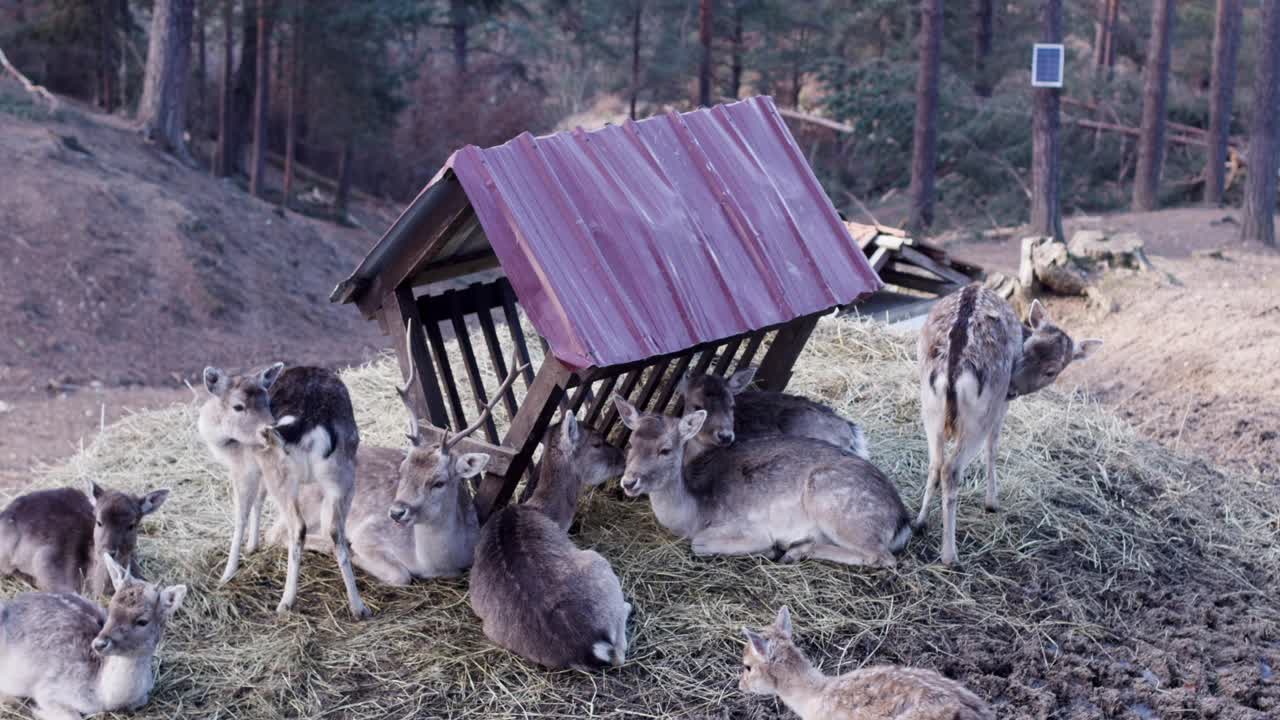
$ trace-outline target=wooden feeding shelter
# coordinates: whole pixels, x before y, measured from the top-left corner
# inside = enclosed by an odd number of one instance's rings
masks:
[[[687,371],[725,374],[753,362],[761,347],[770,340],[758,366],[757,385],[781,391],[819,316],[880,289],[881,282],[825,194],[770,98],[760,97],[681,114],[675,112],[588,132],[579,129],[538,137],[526,133],[488,150],[470,146],[458,149],[346,280],[335,287],[331,301],[354,304],[392,339],[406,377],[411,356],[418,370],[410,394],[427,432],[464,427],[489,398],[467,326],[477,323],[498,376],[508,373],[498,333],[508,334],[521,362],[529,362],[529,347],[515,306],[522,307],[546,352],[542,366],[522,374],[527,390],[522,403],[509,391],[502,402],[513,421],[502,438],[491,420],[460,448],[492,455],[476,499],[482,517],[507,502],[558,407],[587,408],[583,421],[608,433],[618,420],[608,399],[616,391],[647,411],[663,411],[673,404],[677,380]],[[457,387],[461,378],[469,384],[477,407],[465,408]],[[443,338],[456,335],[458,352],[449,356]],[[402,342],[408,321],[421,330]]]

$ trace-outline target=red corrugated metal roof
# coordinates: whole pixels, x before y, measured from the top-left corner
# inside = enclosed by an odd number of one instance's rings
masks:
[[[527,133],[489,150],[468,146],[456,152],[418,201],[453,171],[526,312],[557,358],[573,368],[604,367],[640,360],[779,323],[854,300],[882,286],[820,186],[770,98],[760,97],[682,114],[674,113],[588,132],[577,130],[537,138]]]

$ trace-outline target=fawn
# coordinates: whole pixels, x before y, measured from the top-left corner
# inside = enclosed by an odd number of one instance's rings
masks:
[[[624,663],[627,646],[626,623],[632,607],[624,599],[620,583],[607,560],[594,551],[578,549],[566,534],[581,485],[602,482],[617,468],[570,412],[565,414],[556,433],[547,433],[543,461],[537,493],[525,504],[507,506],[487,521],[481,532],[471,576],[471,601],[474,612],[482,621],[485,635],[496,644],[534,662],[553,669],[572,668],[584,671]],[[561,515],[555,520],[544,511],[550,510]],[[573,493],[572,504],[564,502]]]
[[[135,554],[138,526],[143,517],[157,510],[168,497],[169,489],[156,490],[140,497],[102,487],[90,479],[87,494],[73,488],[42,490],[19,496],[0,513],[0,574],[20,573],[29,579],[37,590],[49,592],[82,593],[95,600],[106,592],[107,570],[102,558],[107,555],[123,566],[131,568],[135,577],[141,577]]]
[[[121,566],[107,553],[101,557],[115,590],[107,610],[76,594],[36,592],[22,594],[0,603],[0,700],[27,698],[35,701],[35,716],[47,720],[78,720],[83,715],[137,709],[146,704],[154,682],[152,660],[166,625],[188,593],[185,585],[161,587],[135,579],[126,566]]]
[[[648,494],[658,522],[669,531],[691,540],[695,555],[737,555],[769,553],[784,563],[811,557],[849,564],[890,567],[896,564],[894,554],[902,549],[911,536],[909,516],[894,486],[875,466],[828,443],[808,438],[773,436],[713,449],[687,465],[682,461],[686,444],[697,435],[706,418],[706,410],[694,411],[678,419],[655,414],[642,414],[618,394],[612,399],[624,424],[633,431],[621,485],[628,496]]]
[[[779,392],[752,391],[748,389],[757,369],[750,367],[738,371],[727,378],[707,374],[682,377],[677,389],[683,395],[685,412],[705,410],[708,416],[700,432],[686,447],[686,461],[691,461],[710,448],[727,446],[735,442],[773,435],[784,435],[822,440],[864,459],[870,459],[864,433],[858,425],[842,417],[828,406],[806,398]]]
[[[929,313],[918,340],[923,421],[928,441],[930,464],[920,512],[914,526],[924,529],[932,494],[941,487],[943,524],[942,563],[950,565],[957,561],[955,542],[956,507],[960,478],[978,450],[985,447],[987,474],[985,506],[988,511],[997,512],[995,463],[1000,432],[1010,400],[1050,385],[1072,361],[1085,359],[1103,343],[1095,338],[1077,343],[1051,321],[1040,302],[1034,300],[1029,313],[1029,326],[1022,326],[1009,304],[993,292],[974,283],[940,300]],[[945,452],[948,440],[955,440],[955,451],[949,457]]]
[[[743,658],[743,671],[739,684],[741,690],[754,694],[778,696],[784,704],[804,720],[994,720],[994,714],[981,699],[959,683],[930,670],[890,666],[864,668],[836,677],[828,677],[812,664],[793,640],[789,608],[782,606],[772,627],[759,630],[742,628],[747,641]]]
[[[204,379],[210,396],[200,410],[198,430],[216,459],[230,468],[237,509],[229,559],[221,581],[228,582],[238,570],[241,543],[248,525],[248,552],[257,549],[258,525],[264,490],[270,490],[283,515],[295,523],[288,528],[295,539],[290,546],[289,572],[278,612],[288,611],[295,600],[302,541],[307,530],[297,510],[297,487],[314,480],[324,493],[321,526],[330,537],[346,589],[351,615],[358,620],[370,616],[356,585],[345,528],[355,477],[359,437],[347,388],[333,371],[311,367],[284,368],[279,362],[259,372],[232,376],[215,367],[205,368]],[[272,473],[264,489],[263,472]]]

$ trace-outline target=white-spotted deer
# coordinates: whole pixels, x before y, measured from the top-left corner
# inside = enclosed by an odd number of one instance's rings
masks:
[[[625,602],[620,583],[607,560],[594,551],[578,549],[566,534],[582,486],[602,482],[618,470],[616,460],[594,443],[598,436],[580,426],[573,414],[566,414],[557,429],[547,433],[538,490],[525,504],[507,506],[490,518],[482,529],[471,577],[471,602],[488,638],[498,645],[536,663],[554,669],[573,668],[585,671],[624,664],[627,647],[626,624],[632,607]]]
[[[893,666],[879,666],[859,669],[837,677],[828,677],[810,661],[794,641],[789,609],[785,606],[780,609],[773,626],[758,630],[742,628],[747,641],[743,657],[743,670],[739,684],[741,690],[754,694],[776,696],[803,720],[994,720],[994,714],[983,700],[959,683],[930,670]]]
[[[37,491],[17,497],[0,514],[0,576],[17,573],[26,577],[38,591],[81,593],[94,600],[106,593],[108,572],[103,559],[107,555],[123,566],[131,568],[135,577],[141,577],[136,555],[138,529],[143,517],[157,510],[168,497],[169,489],[156,490],[141,497],[103,487],[90,479],[86,493],[71,487]]]
[[[737,441],[744,441],[774,435],[783,435],[821,440],[865,459],[870,459],[864,433],[858,425],[842,417],[830,407],[804,397],[778,392],[754,391],[748,389],[756,371],[752,366],[738,371],[727,378],[709,374],[682,377],[677,389],[683,394],[685,413],[706,410],[707,417],[700,431],[686,450],[686,460],[692,460],[710,448],[727,446]]]
[[[770,554],[787,563],[810,557],[848,564],[889,567],[897,564],[894,555],[904,547],[911,534],[908,514],[892,482],[869,462],[825,442],[806,438],[774,436],[713,449],[686,465],[683,460],[686,444],[698,434],[707,414],[702,409],[678,418],[642,413],[617,394],[612,398],[623,422],[632,432],[621,486],[628,496],[648,495],[659,524],[681,537],[690,538],[695,555]]]
[[[1039,301],[1032,302],[1028,327],[1021,324],[1009,304],[993,292],[974,283],[939,301],[932,309],[920,333],[917,350],[920,369],[923,422],[928,440],[930,464],[920,512],[914,526],[924,529],[932,494],[941,487],[943,527],[941,561],[949,566],[957,561],[955,535],[957,495],[963,472],[980,450],[985,449],[987,475],[985,505],[988,511],[998,511],[995,465],[999,439],[1009,400],[1046,387],[1073,361],[1086,358],[1103,343],[1093,339],[1077,343],[1051,321]],[[947,441],[954,441],[954,452],[946,454]]]
[[[102,561],[116,590],[106,611],[95,603],[72,593],[28,593],[0,602],[0,701],[25,698],[35,701],[35,715],[44,720],[78,720],[82,715],[135,710],[147,704],[154,681],[152,660],[166,625],[188,593],[184,584],[164,588],[138,580],[106,554]]]
[[[222,581],[227,583],[238,569],[241,545],[247,525],[250,551],[256,548],[264,472],[273,473],[266,485],[284,516],[296,520],[300,515],[296,508],[297,488],[314,481],[324,494],[320,529],[330,537],[346,590],[351,614],[358,620],[371,615],[360,596],[352,567],[345,525],[354,487],[359,437],[349,393],[339,377],[331,371],[312,367],[283,368],[279,363],[259,372],[232,376],[216,368],[205,368],[204,377],[210,396],[200,410],[199,432],[215,457],[230,468],[237,509],[231,548]],[[289,575],[278,611],[290,610],[296,597],[301,548],[290,545]],[[288,529],[299,544],[308,529],[300,521]]]

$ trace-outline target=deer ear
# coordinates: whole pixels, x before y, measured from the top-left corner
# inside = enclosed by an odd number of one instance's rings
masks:
[[[620,395],[615,393],[612,397],[613,403],[619,414],[620,419],[626,427],[632,430],[636,430],[640,420],[640,413],[633,405]]]
[[[679,423],[678,430],[681,440],[686,441],[697,435],[702,428],[707,416],[706,410],[699,410],[682,417]]]
[[[762,658],[767,658],[769,649],[769,641],[758,633],[748,628],[743,627],[742,632],[747,641],[751,651]]]
[[[455,463],[455,468],[459,476],[463,478],[470,478],[478,475],[482,473],[490,460],[490,456],[486,453],[466,453],[459,456]]]
[[[107,553],[103,553],[103,558],[114,589],[118,592],[133,581],[129,568],[123,567],[118,563]]]
[[[756,368],[752,367],[747,367],[732,374],[727,381],[728,388],[733,395],[737,395],[744,391],[748,388],[756,373]]]
[[[1045,324],[1049,322],[1048,314],[1038,299],[1034,300],[1028,314],[1028,323],[1033,330],[1038,330]]]
[[[682,396],[687,392],[690,382],[690,375],[687,371],[680,378],[675,389],[675,393]]]
[[[1083,360],[1087,358],[1103,345],[1103,341],[1099,339],[1086,339],[1076,344],[1074,350],[1072,360]]]
[[[222,369],[210,366],[205,368],[203,372],[203,379],[206,389],[215,396],[219,396],[226,391],[228,383],[227,375]]]
[[[169,488],[165,488],[148,493],[140,502],[142,515],[146,515],[153,512],[163,505],[170,493]]]
[[[560,445],[561,451],[568,455],[573,453],[579,442],[581,437],[581,428],[575,415],[570,412],[565,412],[561,420],[560,437]]]
[[[260,373],[259,380],[260,386],[265,390],[269,389],[279,377],[284,367],[283,362],[278,362],[265,369]]]
[[[779,610],[774,624],[774,628],[785,637],[790,639],[792,635],[792,626],[790,613],[788,607],[784,605]]]
[[[95,480],[89,479],[88,482],[88,495],[91,505],[96,506],[98,501],[105,492],[102,487],[97,484]]]
[[[181,606],[187,594],[188,590],[187,585],[178,585],[165,588],[160,592],[159,603],[159,609],[167,621]]]

